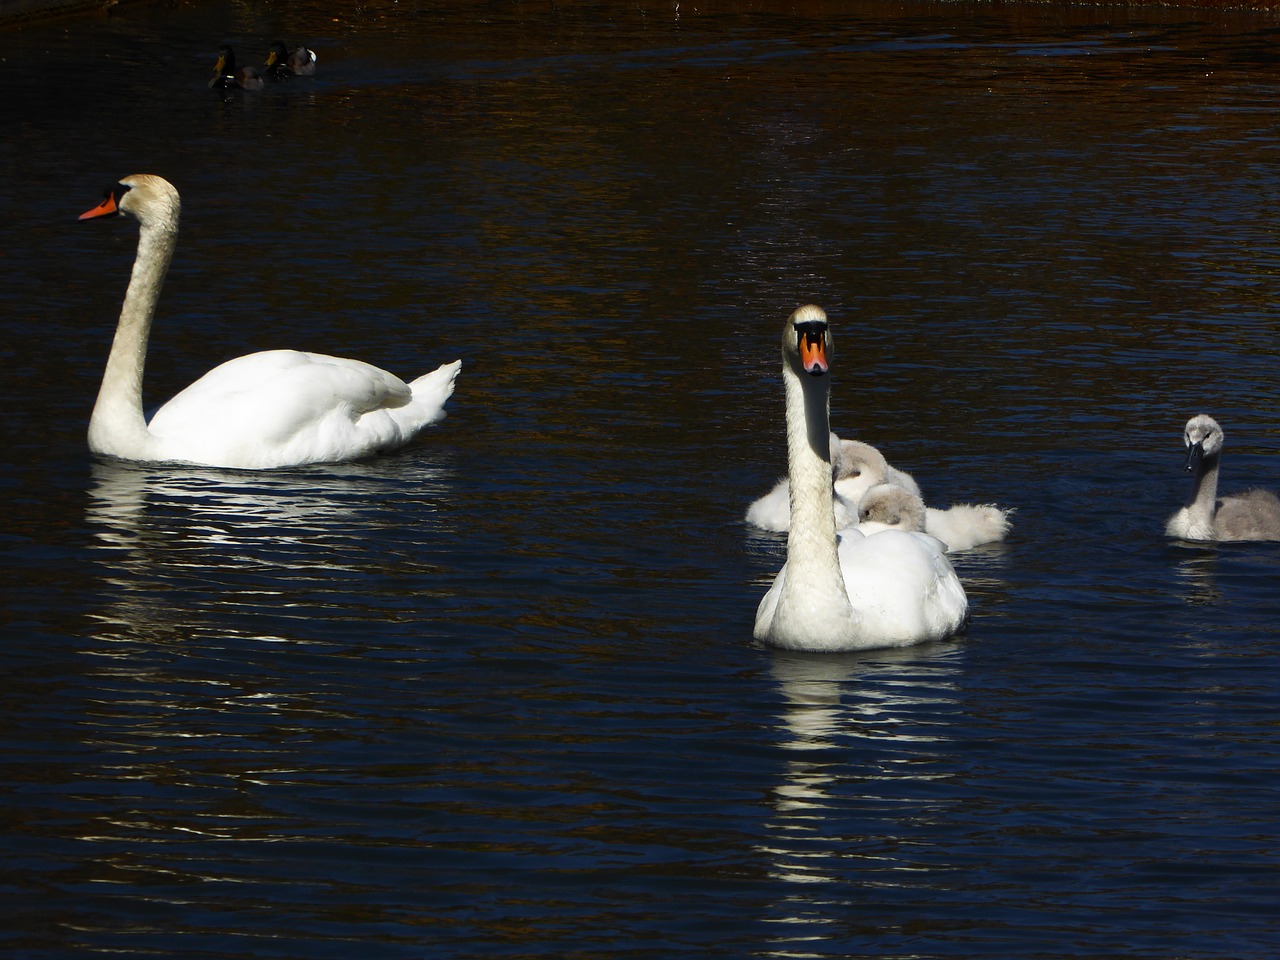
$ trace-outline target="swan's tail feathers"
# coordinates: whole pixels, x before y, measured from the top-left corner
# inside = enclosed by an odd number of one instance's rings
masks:
[[[462,365],[462,360],[456,360],[451,363],[444,364],[435,370],[412,381],[409,385],[413,395],[413,404],[427,410],[433,411],[433,415],[427,423],[445,417],[444,405],[454,392],[456,380]]]

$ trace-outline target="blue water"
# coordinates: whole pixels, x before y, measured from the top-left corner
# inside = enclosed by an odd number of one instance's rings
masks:
[[[1280,545],[1169,543],[1162,526],[1187,494],[1181,426],[1204,410],[1225,426],[1224,490],[1277,485],[1279,59],[1270,16],[1213,10],[859,3],[751,4],[445,3],[125,5],[110,18],[62,20],[5,32],[7,214],[0,258],[0,428],[4,439],[0,699],[0,953],[25,960],[97,956],[221,958],[1022,957],[1273,958],[1279,951]],[[744,508],[785,471],[777,345],[782,320],[803,301],[825,306],[837,335],[832,423],[914,473],[931,504],[992,501],[1015,511],[1009,540],[954,556],[974,613],[965,636],[907,650],[836,656],[779,654],[751,641],[753,610],[785,555],[785,541],[744,525]],[[130,221],[76,222],[109,182],[136,171],[166,175],[184,195],[183,228],[152,339],[146,397],[159,403],[221,359],[281,345],[359,357],[407,376],[464,359],[449,417],[409,449],[370,462],[259,474],[97,462],[83,437],[137,239]],[[204,87],[222,41],[250,62],[277,36],[319,51],[318,78],[225,99]]]

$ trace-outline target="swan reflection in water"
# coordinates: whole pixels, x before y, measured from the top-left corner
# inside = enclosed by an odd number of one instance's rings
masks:
[[[1175,549],[1185,550],[1188,554],[1176,563],[1174,571],[1183,602],[1194,606],[1215,604],[1224,601],[1224,593],[1217,581],[1217,567],[1219,560],[1217,544],[1187,544],[1175,544]]]
[[[901,649],[836,655],[776,651],[771,668],[784,700],[779,722],[786,767],[774,792],[769,844],[760,850],[769,857],[771,877],[797,886],[775,907],[773,945],[777,955],[791,955],[801,942],[825,939],[824,928],[835,934],[848,919],[847,903],[862,896],[857,887],[899,886],[919,880],[920,865],[900,852],[918,847],[906,837],[916,825],[945,817],[946,800],[928,782],[947,779],[956,768],[946,727],[957,710],[957,682],[963,648],[952,642]],[[824,896],[818,885],[829,885]]]
[[[340,595],[344,604],[363,591],[354,581],[374,568],[412,570],[425,564],[421,544],[443,537],[440,505],[447,491],[448,471],[403,458],[266,473],[103,461],[95,463],[87,513],[105,570],[106,608],[99,617],[111,639],[177,638],[215,621],[225,631],[227,614],[266,610],[277,617],[287,608],[326,604],[325,596]]]
[[[266,842],[287,839],[298,822],[307,822],[296,795],[330,787],[323,780],[298,787],[310,745],[343,729],[365,729],[352,716],[374,714],[368,702],[381,661],[365,666],[371,623],[386,628],[379,655],[421,657],[423,621],[439,613],[420,609],[434,573],[432,544],[446,539],[440,505],[450,491],[449,471],[405,456],[381,461],[267,474],[109,462],[95,463],[86,514],[99,575],[78,674],[80,733],[87,759],[75,782],[84,793],[83,822],[67,828],[87,844],[74,868],[95,880],[135,883],[148,876],[154,889],[190,890],[193,883],[264,882],[262,860],[227,858],[224,839]],[[286,859],[272,879],[282,885],[292,880]]]

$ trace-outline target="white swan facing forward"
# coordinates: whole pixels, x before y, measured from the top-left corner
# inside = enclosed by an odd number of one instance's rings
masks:
[[[939,541],[924,534],[889,529],[869,536],[851,529],[837,537],[834,518],[829,411],[829,371],[833,356],[831,331],[824,310],[811,304],[795,310],[784,326],[782,342],[782,373],[785,391],[790,507],[787,559],[757,609],[753,636],[772,645],[796,650],[839,651],[901,646],[946,638],[961,629],[968,617],[968,599]]]
[[[1270,491],[1255,489],[1218,499],[1217,490],[1221,453],[1224,443],[1224,434],[1219,424],[1210,416],[1202,414],[1191,418],[1184,429],[1184,442],[1188,450],[1185,470],[1195,473],[1188,503],[1169,518],[1166,527],[1166,535],[1187,540],[1208,541],[1280,540],[1280,500]]]
[[[409,383],[384,370],[361,361],[290,350],[271,350],[248,355],[220,364],[157,410],[148,423],[143,414],[142,387],[148,340],[156,306],[176,243],[181,204],[176,188],[157,175],[133,175],[108,189],[104,202],[81,216],[83,220],[124,213],[138,219],[141,231],[134,266],[89,427],[88,443],[93,452],[126,460],[185,463],[228,468],[263,469],[360,459],[400,447],[445,415],[444,404],[452,394],[462,361],[451,362]]]

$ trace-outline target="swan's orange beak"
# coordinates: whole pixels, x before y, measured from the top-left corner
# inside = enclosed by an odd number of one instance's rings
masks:
[[[104,217],[118,212],[118,208],[115,197],[115,191],[109,188],[104,195],[104,200],[97,206],[80,215],[78,219],[83,220]]]
[[[825,346],[825,338],[820,332],[801,331],[798,344],[802,368],[808,373],[815,376],[821,375],[827,372],[829,367]]]

